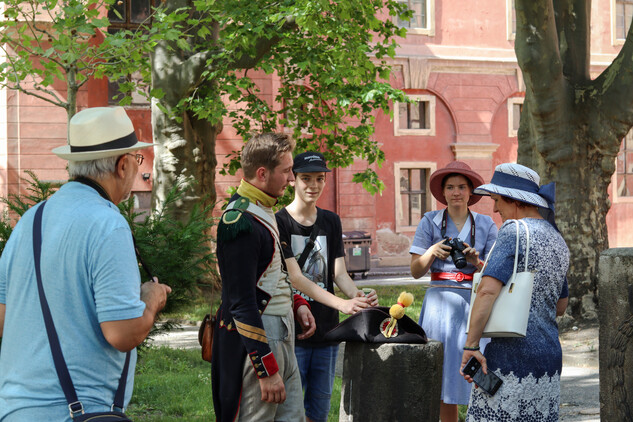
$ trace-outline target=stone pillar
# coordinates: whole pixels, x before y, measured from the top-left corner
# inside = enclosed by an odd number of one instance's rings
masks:
[[[633,421],[633,415],[633,340],[633,248],[616,248],[607,250],[601,254],[599,265],[599,350],[600,394],[601,420],[606,421]]]
[[[443,344],[434,340],[429,340],[428,344],[377,344],[348,342],[345,348],[339,421],[351,422],[378,421],[405,422],[410,421],[439,421],[443,360]]]

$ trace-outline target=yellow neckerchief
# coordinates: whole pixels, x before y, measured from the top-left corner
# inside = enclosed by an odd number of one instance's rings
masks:
[[[238,188],[237,193],[241,196],[248,198],[252,202],[258,205],[261,205],[269,208],[274,206],[277,202],[277,198],[272,197],[266,193],[262,191],[253,185],[242,179]]]

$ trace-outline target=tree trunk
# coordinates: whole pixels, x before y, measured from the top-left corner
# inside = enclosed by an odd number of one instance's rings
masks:
[[[567,158],[549,161],[533,147],[534,143],[525,141],[532,139],[529,135],[519,142],[519,162],[537,171],[541,176],[541,184],[556,181],[556,218],[557,224],[570,250],[570,268],[568,274],[568,281],[570,289],[570,310],[573,316],[589,319],[596,319],[597,284],[599,253],[608,248],[606,216],[610,206],[607,191],[614,168],[614,157],[605,154],[593,147],[592,135],[585,130],[586,125],[599,124],[598,116],[581,114],[565,113],[571,116],[568,122],[563,124],[558,143],[574,145],[574,151]],[[613,135],[612,144],[619,145],[618,139]],[[526,125],[530,125],[531,116],[526,116]]]
[[[182,221],[187,219],[195,205],[204,206],[214,203],[216,199],[215,186],[215,170],[217,163],[215,152],[216,137],[222,128],[221,124],[213,125],[207,121],[196,118],[192,113],[185,111],[177,111],[180,100],[188,97],[194,88],[204,88],[208,92],[212,87],[199,83],[199,65],[206,60],[192,57],[185,61],[180,59],[177,52],[169,49],[164,45],[158,45],[152,59],[152,87],[161,89],[165,94],[160,100],[154,99],[152,103],[152,124],[154,141],[157,145],[155,149],[154,166],[154,179],[152,196],[153,208],[158,209],[174,185],[190,184],[181,200],[176,205],[177,211],[174,217]]]
[[[76,114],[77,110],[77,96],[79,88],[76,82],[76,73],[75,66],[70,66],[66,72],[67,98],[66,106],[67,116],[67,123],[69,124],[72,117]]]
[[[570,268],[568,274],[570,293],[570,308],[573,316],[588,319],[596,319],[598,264],[600,253],[608,248],[606,217],[610,204],[607,191],[615,166],[615,161],[622,139],[633,124],[633,76],[623,63],[629,63],[633,54],[632,36],[630,31],[626,42],[616,60],[595,81],[589,77],[589,58],[590,0],[516,0],[517,21],[516,54],[525,79],[526,96],[520,122],[518,161],[538,172],[541,177],[541,184],[556,181],[556,222],[570,250]]]
[[[152,122],[154,138],[154,142],[158,144],[155,149],[153,195],[153,206],[156,210],[164,200],[172,187],[186,183],[192,183],[177,206],[176,219],[183,221],[189,216],[193,207],[197,204],[203,207],[214,203],[216,199],[215,188],[215,170],[217,163],[215,155],[215,143],[218,132],[217,128],[211,125],[208,121],[197,119],[185,112],[181,117],[183,122],[178,123],[174,117],[170,117],[153,104],[152,109]]]

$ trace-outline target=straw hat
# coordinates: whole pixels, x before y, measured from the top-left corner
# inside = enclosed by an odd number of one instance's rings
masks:
[[[443,168],[437,170],[431,175],[429,184],[432,195],[442,204],[447,205],[447,203],[443,193],[442,184],[443,179],[450,174],[458,174],[464,176],[472,183],[473,189],[484,183],[483,182],[483,178],[479,174],[472,170],[468,164],[460,161],[453,161]],[[472,193],[468,203],[469,206],[478,202],[482,196],[472,195]]]
[[[533,170],[520,164],[508,163],[497,165],[493,176],[491,182],[480,186],[474,190],[475,194],[488,196],[493,193],[535,206],[553,210],[555,199],[555,185],[553,182],[543,186],[539,186],[540,180],[540,176]]]
[[[120,107],[96,107],[83,110],[71,117],[68,129],[68,145],[55,148],[51,151],[61,158],[71,161],[85,161],[121,155],[136,150],[155,145],[151,143],[139,142],[135,134],[133,125],[124,108]]]

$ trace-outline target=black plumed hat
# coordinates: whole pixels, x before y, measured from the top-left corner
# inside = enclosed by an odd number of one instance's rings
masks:
[[[349,342],[386,343],[403,343],[426,344],[428,341],[427,336],[421,326],[405,315],[397,321],[396,329],[390,338],[386,338],[383,334],[383,330],[389,322],[391,318],[388,307],[371,307],[363,310],[351,316],[331,330],[325,335],[324,341],[340,342],[344,341]]]

